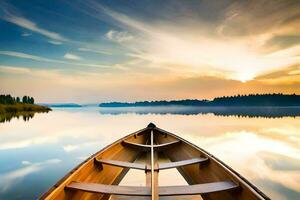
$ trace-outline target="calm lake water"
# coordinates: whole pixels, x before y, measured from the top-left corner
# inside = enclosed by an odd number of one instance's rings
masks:
[[[35,114],[33,118],[25,121],[21,118],[13,118],[9,121],[0,124],[0,199],[19,199],[26,200],[36,199],[66,173],[93,153],[123,136],[147,126],[148,122],[154,122],[158,127],[168,130],[205,149],[219,158],[245,177],[273,199],[283,200],[287,199],[300,200],[300,117],[296,117],[295,109],[290,110],[292,117],[286,112],[277,109],[273,115],[269,108],[261,110],[262,114],[252,111],[250,116],[262,116],[260,117],[246,117],[230,116],[226,110],[216,111],[212,113],[207,111],[195,111],[195,107],[187,110],[180,108],[166,108],[162,111],[157,108],[149,108],[145,109],[139,108],[114,109],[90,107],[83,108],[63,108],[55,109],[51,112]],[[269,114],[273,118],[268,118]],[[234,111],[235,115],[239,113]]]

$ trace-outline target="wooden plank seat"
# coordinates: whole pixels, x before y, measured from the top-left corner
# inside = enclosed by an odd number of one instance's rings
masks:
[[[158,167],[154,169],[156,170],[163,170],[167,169],[180,167],[195,164],[208,162],[208,158],[194,158],[192,159],[180,161],[175,162],[163,163],[157,165]],[[97,159],[95,157],[95,160],[93,160],[99,164],[105,164],[113,166],[121,167],[126,168],[136,169],[143,170],[152,170],[147,168],[147,165],[138,163],[134,163],[119,161],[115,160]]]
[[[150,151],[151,149],[151,145],[140,144],[131,142],[124,140],[123,139],[122,144],[123,146],[137,149],[143,151]],[[174,141],[162,144],[154,145],[153,146],[154,150],[159,151],[161,151],[167,148],[173,147],[174,146],[180,143],[182,141],[176,140],[178,141]]]
[[[239,187],[238,185],[231,181],[222,181],[220,182],[215,182],[209,183],[199,184],[184,186],[165,186],[159,187],[159,195],[162,196],[168,196],[185,195],[189,195],[206,194],[224,191],[228,191],[238,189]]]
[[[189,195],[206,194],[237,189],[240,186],[231,181],[220,181],[222,182],[217,182],[200,184],[183,186],[160,186],[158,192],[160,196],[166,196]],[[142,186],[128,186],[106,185],[103,184],[89,183],[72,182],[64,189],[71,190],[76,190],[95,193],[131,196],[151,196],[151,188]]]
[[[151,196],[151,188],[149,187],[142,187],[128,186],[108,185],[92,183],[87,183],[73,182],[66,186],[65,189],[70,190],[77,190],[94,193],[108,194],[117,195],[136,196]]]

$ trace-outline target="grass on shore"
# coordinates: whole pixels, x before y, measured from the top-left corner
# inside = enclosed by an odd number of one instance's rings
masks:
[[[39,105],[31,104],[19,103],[15,103],[17,104],[0,104],[0,114],[14,113],[25,112],[47,112],[52,110],[48,107]]]

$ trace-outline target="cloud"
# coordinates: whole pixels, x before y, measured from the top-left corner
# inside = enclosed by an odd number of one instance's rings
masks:
[[[296,1],[292,3],[285,1],[279,0],[275,0],[271,2],[267,1],[255,1],[236,1],[233,3],[228,5],[225,12],[223,21],[220,24],[219,28],[222,27],[220,32],[225,36],[231,36],[242,37],[261,34],[271,36],[276,33],[279,34],[284,32],[297,31],[297,26],[299,30],[299,23],[296,22],[299,17],[299,9],[300,3]],[[293,24],[294,28],[290,27],[291,24]],[[247,11],[251,10],[251,12]]]
[[[98,53],[99,54],[112,55],[112,53],[106,51],[98,50],[87,48],[79,48],[76,50],[86,52]]]
[[[5,2],[1,2],[1,8],[0,8],[3,14],[1,16],[0,14],[0,19],[2,19],[6,21],[14,24],[23,28],[42,35],[52,40],[54,40],[64,42],[69,40],[57,32],[51,31],[41,27],[34,22],[22,16],[14,6]],[[26,34],[24,35],[23,33],[23,36],[30,36]]]
[[[79,148],[79,146],[77,145],[67,145],[63,146],[64,151],[69,152],[73,151]]]
[[[267,84],[274,85],[294,85],[296,86],[300,84],[300,63],[297,63],[290,66],[277,70],[271,72],[257,77],[256,80]]]
[[[3,55],[15,57],[26,59],[35,60],[35,61],[48,62],[55,62],[55,60],[45,58],[33,55],[20,52],[10,51],[0,51],[0,54]]]
[[[59,41],[49,40],[48,39],[48,43],[56,45],[59,45],[63,44],[63,43]]]
[[[274,51],[283,49],[298,45],[300,44],[300,36],[298,35],[275,35],[265,42],[264,47],[269,51]]]
[[[55,164],[61,162],[61,160],[57,159],[49,159],[51,160],[46,160],[42,162],[32,163],[29,161],[22,161],[21,163],[26,166],[13,171],[1,174],[0,175],[0,179],[2,180],[0,183],[0,192],[4,192],[12,187],[12,186],[20,181],[22,181],[23,178],[28,175],[39,171],[46,167],[47,165],[51,164]]]
[[[30,73],[30,69],[21,67],[17,67],[4,65],[0,65],[0,72],[4,73],[17,74],[26,74]]]
[[[98,64],[86,63],[78,63],[68,62],[60,60],[50,59],[42,57],[24,53],[20,52],[10,51],[0,51],[0,55],[12,56],[15,57],[19,58],[28,59],[41,62],[46,62],[62,64],[77,66],[85,67],[102,68],[107,68],[111,66]],[[69,54],[68,53],[64,55],[68,57],[68,59],[74,60],[78,60],[78,57],[80,60],[80,57],[76,56],[77,55]]]
[[[82,58],[74,54],[68,53],[67,52],[64,56],[65,59],[74,60],[82,60]]]
[[[111,30],[107,32],[105,36],[110,40],[122,43],[123,42],[124,42],[128,41],[133,40],[134,37],[127,32],[126,32]]]
[[[0,146],[0,150],[15,149],[24,148],[33,145],[38,145],[48,143],[54,142],[54,139],[50,137],[41,136],[43,137],[38,137],[30,139],[26,139],[18,141],[9,142],[5,143],[1,143]]]
[[[100,142],[90,141],[88,142],[83,142],[79,144],[68,144],[63,146],[64,151],[67,152],[71,152],[78,149],[82,149],[92,146],[99,146],[103,144]]]
[[[21,162],[23,166],[24,165],[30,165],[32,163],[29,161],[25,161],[27,160]]]
[[[22,33],[22,36],[25,37],[31,36],[33,34],[27,33]]]
[[[125,31],[119,32],[120,31],[111,30],[106,33],[106,37],[111,40],[121,43],[126,40],[126,48],[130,51],[127,55],[134,55],[135,58],[145,61],[144,66],[154,66],[189,76],[191,75],[198,76],[205,71],[210,74],[213,71],[218,71],[223,73],[222,78],[238,80],[242,82],[249,81],[262,74],[297,62],[297,58],[291,56],[290,48],[284,49],[280,48],[287,55],[265,54],[266,49],[265,44],[275,33],[297,33],[297,30],[292,29],[280,24],[280,20],[289,18],[297,13],[293,6],[288,4],[277,2],[276,5],[263,1],[262,6],[256,6],[255,2],[245,3],[235,3],[224,5],[217,5],[218,9],[223,8],[211,23],[204,22],[203,16],[190,13],[198,20],[192,20],[185,14],[194,11],[189,4],[178,3],[184,7],[179,9],[177,14],[168,13],[172,17],[166,17],[167,13],[160,19],[147,14],[131,16],[132,10],[128,9],[121,10],[117,12],[95,1],[91,1],[87,6],[92,16],[99,20],[103,20],[103,14],[107,15],[111,21]],[[256,23],[256,14],[261,16],[260,26],[258,31]],[[290,11],[283,11],[278,14],[274,14],[274,10],[280,10],[282,7]],[[253,7],[254,14],[247,12],[248,7]],[[132,33],[139,36],[132,39],[127,33]],[[268,12],[264,12],[264,7],[267,7]],[[278,30],[274,24],[274,20],[278,26]],[[186,66],[183,68],[179,68],[175,66]],[[295,49],[300,46],[295,44]],[[211,4],[209,7],[214,8]]]
[[[67,39],[58,33],[46,30],[46,29],[41,28],[33,22],[25,18],[12,15],[7,15],[9,16],[5,16],[3,19],[14,24],[29,30],[40,34],[46,37],[54,40],[63,41],[67,41]]]
[[[5,174],[1,174],[0,177],[2,180],[0,184],[0,192],[5,192],[15,184],[20,181],[26,176],[30,174],[41,170],[41,167],[38,165],[30,165],[13,171]]]

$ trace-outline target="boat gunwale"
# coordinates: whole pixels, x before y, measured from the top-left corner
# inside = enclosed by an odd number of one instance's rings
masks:
[[[74,175],[74,173],[82,167],[88,162],[94,160],[95,157],[102,152],[115,145],[122,142],[123,140],[133,136],[136,135],[141,135],[141,133],[150,129],[151,128],[147,127],[142,129],[141,129],[125,136],[119,139],[114,142],[107,145],[95,153],[90,156],[86,159],[73,168],[64,176],[60,179],[45,192],[37,199],[42,200],[47,198],[47,197],[65,181],[73,175]]]
[[[174,137],[191,146],[195,148],[208,156],[209,159],[212,159],[223,168],[239,181],[252,191],[257,193],[259,197],[263,200],[271,200],[271,199],[247,179],[237,172],[232,168],[216,157],[212,154],[194,144],[184,139],[177,135],[170,132],[157,127],[154,127],[153,129],[169,135]]]

